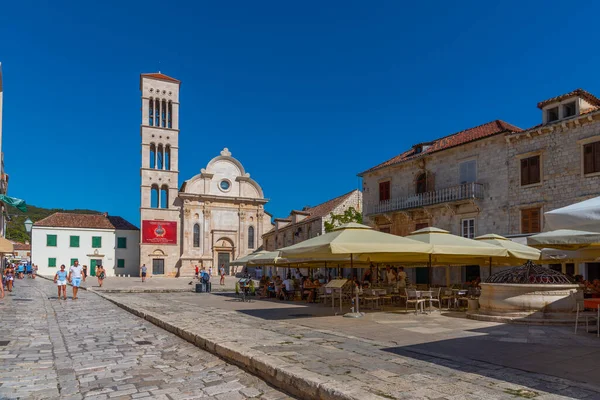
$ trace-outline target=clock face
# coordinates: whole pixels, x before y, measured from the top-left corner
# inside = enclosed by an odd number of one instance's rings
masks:
[[[225,191],[229,190],[230,186],[230,183],[228,181],[224,180],[220,182],[220,188]]]

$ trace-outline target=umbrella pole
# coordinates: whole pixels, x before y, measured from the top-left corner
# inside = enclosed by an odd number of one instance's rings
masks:
[[[489,260],[489,273],[488,277],[492,275],[492,258],[490,255]]]
[[[428,269],[428,273],[429,287],[433,286],[432,285],[432,258],[430,253],[429,255]]]
[[[352,309],[352,312],[344,314],[344,317],[353,318],[359,318],[363,316],[359,311],[359,300],[358,287],[355,286],[354,282],[352,282],[353,288],[355,292],[355,306],[353,311]],[[353,270],[353,254],[350,254],[350,259],[351,267]],[[340,311],[341,309],[342,305],[341,301],[341,297],[340,299]],[[342,292],[340,288],[340,296]]]

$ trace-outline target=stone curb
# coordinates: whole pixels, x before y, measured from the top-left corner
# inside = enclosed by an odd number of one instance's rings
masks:
[[[354,391],[344,390],[342,382],[327,380],[319,374],[310,372],[292,364],[282,364],[281,360],[263,353],[254,350],[241,348],[239,343],[219,342],[198,335],[163,320],[155,314],[131,307],[99,292],[93,291],[94,293],[136,316],[142,318],[163,329],[176,335],[192,344],[217,356],[228,362],[236,365],[266,381],[278,389],[291,394],[301,399],[348,400],[385,399],[366,391]]]

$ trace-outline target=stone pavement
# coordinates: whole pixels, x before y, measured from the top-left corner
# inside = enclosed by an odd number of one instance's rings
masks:
[[[175,336],[121,309],[91,292],[80,291],[79,300],[71,301],[71,287],[68,288],[69,300],[56,300],[56,286],[44,279],[15,281],[15,290],[0,301],[0,399],[128,399],[149,398],[165,400],[207,398],[224,400],[249,398],[276,399],[290,398],[285,394],[269,386],[263,381]]]
[[[393,312],[371,313],[362,319],[348,319],[332,315],[331,307],[313,306],[288,302],[258,301],[243,303],[224,295],[178,293],[169,295],[129,294],[105,294],[107,298],[192,342],[244,367],[272,383],[304,398],[345,399],[500,399],[533,398],[541,400],[571,398],[600,399],[600,382],[597,377],[600,343],[591,333],[574,335],[558,328],[545,337],[541,327],[527,327],[468,320],[461,315],[415,315]],[[577,358],[581,366],[576,372],[582,374],[580,380],[566,379],[561,375],[566,368],[577,368]],[[535,364],[545,366],[546,372],[533,372]],[[511,366],[511,358],[520,360],[522,364]],[[572,347],[565,347],[570,339]],[[550,351],[558,345],[559,351]],[[527,351],[530,345],[535,351]]]
[[[157,277],[149,277],[143,284],[140,277],[108,277],[103,281],[103,285],[100,289],[96,277],[88,276],[86,282],[82,282],[82,287],[96,291],[109,293],[113,292],[138,293],[146,292],[150,293],[185,292],[191,292],[195,291],[195,284],[199,282],[188,277],[175,278]],[[225,280],[225,285],[219,285],[219,277],[211,277],[212,289],[215,292],[231,292],[235,291],[235,284],[240,279],[232,276],[227,276]],[[53,276],[44,278],[53,279]],[[192,286],[188,282],[193,282]]]

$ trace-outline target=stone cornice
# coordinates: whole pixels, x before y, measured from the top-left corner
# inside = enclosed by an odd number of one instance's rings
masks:
[[[506,134],[505,138],[508,145],[512,141],[524,139],[549,133],[559,130],[563,132],[591,123],[600,121],[600,109],[566,120],[558,121],[544,125],[539,125],[524,131],[515,133]]]
[[[212,202],[233,203],[256,204],[266,204],[268,201],[268,199],[257,199],[253,198],[241,197],[234,196],[234,197],[203,194],[186,193],[179,191],[179,197],[183,199],[195,200],[200,201],[206,202],[207,201]]]

